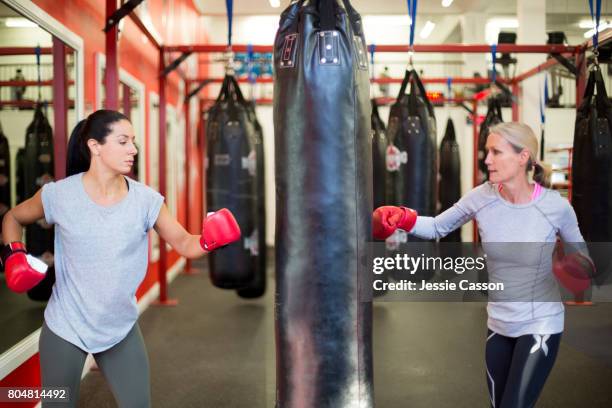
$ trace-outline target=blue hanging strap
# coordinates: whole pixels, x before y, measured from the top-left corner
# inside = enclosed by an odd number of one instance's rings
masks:
[[[447,97],[450,99],[452,96],[452,79],[453,78],[449,77],[447,79]]]
[[[228,47],[231,47],[232,43],[232,30],[233,10],[233,0],[226,0],[226,4],[228,23]]]
[[[544,86],[542,92],[540,92],[540,114],[541,124],[543,125],[545,122],[545,109],[548,97],[547,94],[547,78],[546,73],[543,74],[545,75]]]
[[[371,44],[370,49],[370,58],[371,74],[371,78],[374,78],[375,75],[374,70],[374,53],[375,55],[376,46],[375,44]]]
[[[497,44],[493,44],[491,45],[492,65],[492,74],[491,79],[494,84],[496,81],[496,56]]]
[[[598,37],[600,20],[601,12],[601,0],[596,0],[595,11],[593,5],[593,0],[589,0],[590,13],[592,18],[594,19],[594,24],[593,45],[595,52],[598,48]]]
[[[250,84],[254,84],[256,81],[256,75],[254,71],[254,64],[253,59],[254,55],[253,50],[253,45],[248,43],[247,48],[247,55],[246,59],[248,78]]]
[[[416,16],[417,4],[417,0],[407,0],[408,11],[410,18],[411,23],[410,28],[410,40],[409,44],[411,49],[413,48],[414,42],[414,36],[416,24]]]

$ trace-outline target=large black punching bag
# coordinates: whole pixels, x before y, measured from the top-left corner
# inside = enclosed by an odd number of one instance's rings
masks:
[[[387,131],[389,146],[387,150],[387,160],[390,172],[392,190],[391,204],[404,206],[415,209],[420,215],[429,216],[436,216],[437,190],[437,158],[436,123],[433,107],[428,99],[423,85],[416,71],[412,70],[406,72],[397,100],[391,107]]]
[[[31,197],[45,184],[54,180],[53,131],[47,119],[42,110],[42,106],[38,105],[34,113],[34,118],[27,128],[26,135],[24,158],[24,200]],[[54,242],[54,229],[52,225],[47,224],[44,218],[26,227],[26,245],[30,254],[41,259],[50,266],[44,279],[36,286],[28,291],[28,296],[34,300],[45,301],[49,299],[55,279],[53,264]]]
[[[257,260],[253,279],[245,286],[237,290],[237,294],[241,297],[246,298],[256,298],[264,295],[266,288],[266,261],[267,257],[265,240],[266,232],[265,197],[264,147],[263,140],[263,131],[255,113],[255,108],[253,104],[249,104],[249,118],[253,124],[255,131],[255,138],[256,176],[256,228],[250,240],[254,241],[257,249]]]
[[[501,108],[501,100],[497,97],[493,97],[488,100],[488,107],[486,115],[480,126],[478,142],[478,179],[480,184],[488,180],[488,171],[485,162],[487,152],[486,151],[486,143],[488,136],[490,127],[502,122],[503,122]]]
[[[300,1],[292,3],[282,14],[274,46],[275,81],[274,98],[276,185],[276,284],[275,302],[277,381],[276,406],[280,408],[316,407],[320,408],[373,407],[372,348],[372,302],[363,302],[359,295],[360,279],[366,276],[366,246],[371,237],[372,190],[371,115],[367,53],[360,17],[347,0]]]
[[[590,72],[583,100],[577,111],[573,147],[572,176],[572,204],[577,215],[580,231],[587,242],[612,242],[612,105],[608,98],[600,68],[596,66]]]
[[[439,158],[440,162],[439,167],[440,178],[439,183],[439,191],[440,213],[452,207],[461,197],[461,174],[459,148],[456,138],[455,130],[453,121],[449,118],[447,122],[445,133],[441,142]],[[461,242],[461,228],[457,229],[440,240],[446,242]]]
[[[257,215],[256,202],[256,184],[255,129],[250,117],[247,105],[233,76],[226,74],[219,97],[208,113],[206,140],[207,144],[207,199],[208,211],[216,211],[222,208],[227,208],[233,213],[240,227],[242,235],[239,240],[209,254],[208,259],[211,280],[216,287],[231,289],[241,288],[247,285],[253,280],[257,262],[257,250],[252,239],[256,226],[255,220]]]
[[[386,157],[387,141],[385,125],[380,116],[378,110],[378,106],[375,100],[372,98],[372,113],[371,117],[372,137],[372,152],[373,174],[373,204],[375,209],[388,203],[388,193],[389,189],[388,184]]]

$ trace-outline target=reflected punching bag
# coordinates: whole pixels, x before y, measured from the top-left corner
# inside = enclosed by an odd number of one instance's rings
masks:
[[[586,242],[612,242],[612,105],[608,97],[600,66],[596,65],[590,72],[584,95],[583,101],[577,111],[573,147],[572,176],[572,204],[576,213],[580,230]],[[602,253],[594,252],[593,257],[598,274],[595,279],[597,283],[601,284],[606,281],[611,272],[609,251]]]
[[[489,128],[497,124],[503,122],[501,108],[501,102],[499,98],[493,97],[488,100],[488,107],[486,115],[480,127],[478,142],[478,167],[479,171],[478,178],[480,185],[488,179],[488,171],[485,163],[486,155],[486,143],[489,133]]]
[[[4,133],[0,125],[0,232],[1,230],[2,221],[6,213],[11,207],[11,185],[10,178],[11,180],[10,161],[10,149],[9,142]]]
[[[372,349],[372,303],[361,300],[359,292],[361,278],[366,279],[366,246],[371,237],[372,191],[371,114],[367,52],[360,17],[347,0],[301,0],[292,3],[282,14],[274,45],[274,107],[276,182],[276,278],[275,306],[277,379],[276,402],[277,408],[344,408],[351,407],[368,408],[373,406]]]
[[[53,131],[47,119],[42,110],[42,106],[38,105],[34,113],[34,118],[27,128],[26,135],[24,158],[24,200],[29,199],[46,183],[54,181],[53,136]],[[48,264],[49,268],[45,277],[38,285],[28,291],[28,296],[34,300],[47,301],[50,297],[52,287],[55,281],[55,277],[53,265],[54,229],[52,225],[47,224],[44,218],[26,227],[26,245],[29,253]]]
[[[440,164],[439,171],[440,175],[439,188],[440,213],[452,207],[461,197],[461,175],[459,146],[456,140],[455,130],[453,121],[449,118],[447,122],[445,133],[440,146]],[[440,240],[444,242],[461,242],[461,228],[460,227]]]
[[[385,125],[380,116],[378,110],[378,106],[375,100],[372,98],[372,114],[371,118],[372,136],[372,152],[373,174],[373,204],[375,209],[388,203],[388,190],[389,192],[386,162],[387,139]]]
[[[392,191],[390,204],[405,206],[416,210],[419,215],[430,216],[436,216],[437,188],[437,158],[436,123],[433,107],[428,99],[423,85],[416,71],[411,70],[406,72],[399,94],[396,101],[391,108],[387,132],[389,144],[387,151],[387,165],[390,172]]]
[[[248,103],[249,119],[253,124],[255,132],[254,142],[256,162],[256,209],[257,213],[256,222],[256,232],[251,239],[258,241],[254,243],[257,247],[257,260],[253,279],[245,286],[237,290],[237,294],[243,298],[256,298],[264,295],[266,288],[266,261],[267,257],[265,240],[266,232],[265,197],[264,147],[263,142],[263,131],[261,126],[256,117],[254,104]]]
[[[249,109],[233,76],[225,75],[221,91],[215,103],[208,112],[207,129],[207,199],[208,211],[217,211],[222,208],[227,208],[233,213],[240,227],[242,234],[241,239],[208,255],[211,282],[217,287],[231,289],[241,288],[249,284],[253,279],[257,265],[256,230],[257,209],[256,204],[256,162],[255,141],[257,136],[254,125],[250,119]]]

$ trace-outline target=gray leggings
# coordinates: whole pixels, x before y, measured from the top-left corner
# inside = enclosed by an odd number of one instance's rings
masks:
[[[151,407],[150,394],[149,362],[143,339],[137,322],[124,339],[113,347],[100,353],[93,354],[95,360],[108,383],[119,407]],[[88,353],[53,333],[44,322],[41,332],[39,346],[42,383],[42,387],[69,387],[70,402],[45,402],[41,405],[45,408],[61,408],[76,407],[78,403],[81,376],[85,361]]]

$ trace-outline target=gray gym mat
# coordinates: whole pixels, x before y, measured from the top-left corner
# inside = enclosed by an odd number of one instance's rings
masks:
[[[194,276],[180,275],[169,288],[170,296],[180,299],[177,307],[151,307],[141,316],[140,323],[151,361],[153,407],[243,408],[274,407],[275,367],[273,302],[273,288],[269,288],[265,298],[253,301],[240,299],[233,291],[220,290],[211,285],[205,272]],[[374,306],[374,357],[376,406],[380,408],[410,407],[415,408],[484,408],[489,406],[485,380],[484,349],[486,330],[485,303],[381,303]],[[612,304],[599,304],[588,308],[568,308],[566,329],[556,365],[538,403],[537,408],[612,407],[612,356]],[[116,406],[101,373],[94,370],[82,382],[79,406],[100,408]],[[199,261],[195,266],[202,272],[205,264]]]

